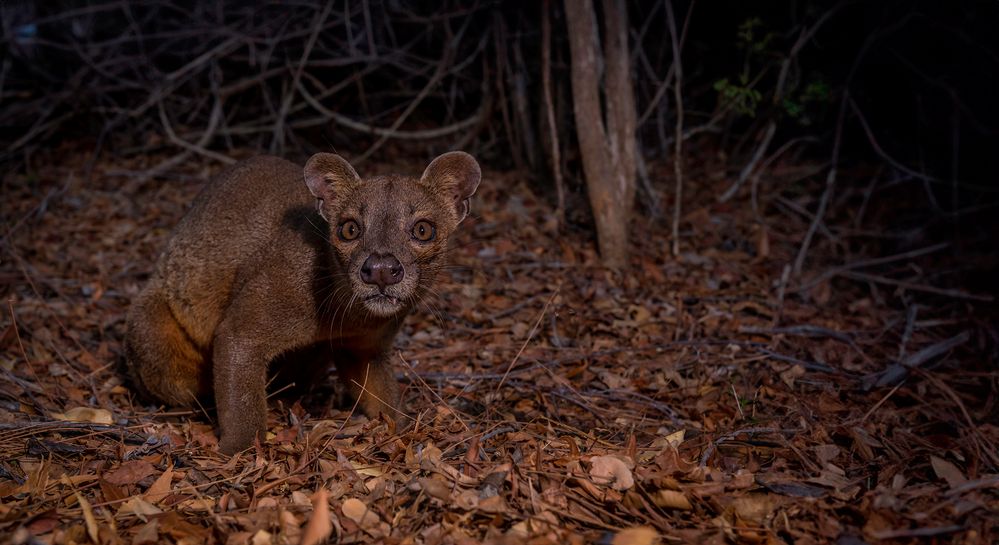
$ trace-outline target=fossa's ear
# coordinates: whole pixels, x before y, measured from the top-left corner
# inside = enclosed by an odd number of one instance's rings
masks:
[[[317,153],[308,160],[304,168],[304,178],[309,191],[317,198],[319,211],[323,214],[323,202],[333,200],[337,195],[358,185],[361,181],[354,168],[344,159],[338,155],[329,153]]]
[[[470,211],[470,198],[476,190],[481,180],[481,170],[476,160],[469,154],[459,151],[453,151],[441,155],[434,159],[426,169],[420,179],[420,183],[432,189],[445,195],[453,204],[457,213],[458,222],[462,221]]]

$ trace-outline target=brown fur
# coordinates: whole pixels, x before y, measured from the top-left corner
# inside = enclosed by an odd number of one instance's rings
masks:
[[[313,362],[277,357],[317,343],[327,343],[342,381],[365,414],[373,417],[382,411],[394,419],[402,406],[391,363],[391,344],[404,316],[431,290],[435,278],[444,263],[447,240],[468,211],[468,201],[478,185],[481,171],[472,157],[459,151],[438,156],[421,177],[385,176],[362,180],[345,160],[333,154],[316,154],[304,168],[276,157],[257,157],[228,168],[207,186],[176,228],[149,282],[130,308],[125,346],[129,370],[142,391],[170,405],[189,405],[199,397],[214,393],[221,431],[220,450],[229,454],[248,447],[266,426],[266,384],[269,364],[277,358],[300,376],[314,375]],[[369,256],[399,260],[403,273],[397,283],[382,285],[363,280],[362,268]],[[413,236],[414,225],[422,219],[432,223],[437,237],[424,242]],[[347,220],[356,221],[360,233],[355,240],[343,240],[338,231]]]

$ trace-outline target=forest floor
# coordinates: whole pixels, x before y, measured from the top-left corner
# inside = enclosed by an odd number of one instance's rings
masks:
[[[714,198],[731,180],[704,167],[689,174],[699,187],[684,203],[682,255],[670,258],[667,222],[635,221],[633,264],[621,273],[600,268],[590,233],[575,226],[558,231],[550,205],[516,174],[486,172],[438,299],[409,319],[397,342],[399,375],[413,419],[401,430],[329,407],[331,381],[303,400],[272,397],[268,441],[232,459],[218,453],[213,410],[182,411],[150,406],[136,397],[120,371],[125,315],[175,224],[214,166],[189,164],[181,180],[143,181],[132,174],[144,165],[102,162],[83,184],[83,153],[3,182],[0,354],[0,544],[27,543],[311,543],[328,532],[339,543],[761,543],[996,543],[999,539],[999,409],[996,349],[999,338],[991,297],[922,281],[921,259],[936,259],[939,247],[889,260],[833,252],[820,228],[802,281],[781,282],[784,265],[792,262],[811,218],[793,209],[813,209],[819,192],[784,196],[760,225],[746,200],[722,206]],[[380,164],[379,170],[422,171],[422,164]],[[778,168],[775,177],[798,178],[806,166]]]

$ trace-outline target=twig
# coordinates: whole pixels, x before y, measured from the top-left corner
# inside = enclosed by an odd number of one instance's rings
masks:
[[[766,348],[760,348],[758,352],[777,360],[799,365],[806,370],[824,372],[834,374],[844,374],[841,370],[832,367],[821,363],[808,361],[778,353]]]
[[[904,380],[897,384],[874,405],[864,414],[860,421],[859,425],[863,426],[870,416],[880,407],[904,384]]]
[[[671,82],[676,74],[676,66],[674,62],[669,68],[665,77],[657,89],[645,110],[639,118],[637,123],[638,127],[644,124],[659,104],[669,88]],[[681,50],[686,41],[691,17],[696,0],[692,0],[688,9],[681,32],[679,40],[679,45]],[[652,18],[652,13],[647,14],[651,23]],[[689,138],[690,134],[685,134],[684,139]],[[669,4],[667,0],[664,4]]]
[[[409,362],[404,359],[400,350],[397,354],[400,359],[409,371],[413,373],[424,387],[433,394],[442,407],[446,408],[451,415],[454,416],[466,431],[470,431],[469,427],[461,417],[435,390],[431,388],[421,376],[415,372]]]
[[[925,348],[909,356],[902,361],[902,365],[909,367],[920,367],[928,361],[953,349],[967,342],[970,338],[970,334],[967,330],[955,336]]]
[[[230,37],[178,69],[168,74],[164,79],[164,83],[153,92],[146,101],[137,107],[127,111],[126,117],[134,119],[143,115],[148,109],[162,101],[167,95],[184,82],[191,72],[208,62],[218,58],[223,58],[239,47],[241,41],[236,37]],[[111,124],[117,124],[113,120]]]
[[[826,271],[808,282],[797,287],[794,291],[799,292],[807,291],[818,284],[850,270],[887,264],[903,260],[911,259],[939,251],[950,246],[950,242],[945,242],[888,256],[858,260]]]
[[[982,445],[986,440],[982,437],[981,430],[981,425],[973,420],[965,405],[957,394],[944,380],[936,377],[931,373],[921,370],[916,370],[920,375],[928,380],[943,391],[957,406],[968,425],[967,430],[969,434],[973,437],[978,448],[978,456],[982,456],[987,459],[993,468],[999,466],[999,456],[994,445]]]
[[[549,137],[551,153],[552,170],[556,187],[557,199],[556,218],[560,229],[564,223],[565,207],[565,190],[561,167],[560,147],[553,103],[551,84],[551,36],[550,11],[550,0],[545,0],[542,4],[542,68],[542,84],[547,123],[549,127]]]
[[[775,326],[781,322],[783,315],[784,305],[787,286],[790,278],[791,268],[791,264],[785,264],[782,270],[781,276],[778,284],[777,295],[777,310],[775,313],[773,323]]]
[[[970,481],[965,483],[946,492],[947,495],[951,496],[955,496],[974,490],[982,488],[992,488],[999,487],[999,475],[993,475]]]
[[[951,526],[915,528],[908,528],[896,530],[881,530],[872,532],[871,536],[879,540],[919,537],[929,537],[958,532],[966,528],[961,525],[949,525]]]
[[[497,320],[514,314],[525,307],[533,303],[541,294],[535,294],[515,304],[508,308],[495,313],[483,319],[482,323],[490,322],[494,322]]]
[[[738,430],[722,435],[710,443],[702,454],[700,461],[700,467],[706,467],[707,462],[718,446],[722,443],[729,441],[742,434],[752,434],[769,433],[776,434],[791,431],[799,431],[797,430],[784,430],[776,428],[762,427],[752,427]]]
[[[147,441],[148,437],[129,430],[121,426],[69,421],[52,421],[17,421],[9,423],[0,423],[0,431],[14,431],[15,433],[3,436],[3,440],[8,441],[14,438],[33,435],[37,433],[43,433],[59,431],[74,431],[104,433],[116,433],[125,441],[143,443]]]
[[[724,203],[736,194],[743,184],[750,176],[753,172],[756,166],[768,149],[771,142],[776,131],[777,126],[775,121],[771,120],[768,124],[762,140],[758,146],[751,159],[742,169],[737,179],[718,199],[718,201]]]
[[[813,237],[818,227],[822,222],[833,190],[835,186],[841,146],[843,129],[845,119],[846,105],[849,98],[849,91],[845,90],[842,98],[838,116],[831,160],[824,190],[820,199],[819,206],[814,218],[807,231],[794,263],[792,272],[795,277],[799,277]]]
[[[528,335],[515,356],[508,365],[506,370],[493,392],[498,392],[501,388],[515,365],[520,358],[528,344],[532,339],[538,328],[549,307],[557,295],[559,294],[560,288],[556,288],[545,304]]]
[[[13,299],[9,297],[8,302],[9,311],[12,322],[11,323],[21,354],[24,359],[24,365],[30,374],[36,385],[41,383],[28,357],[21,338],[13,306]],[[40,389],[51,404],[53,401],[52,397],[46,389]],[[31,396],[31,389],[25,387],[25,391]],[[5,374],[9,373],[5,368]],[[11,376],[17,378],[11,372]],[[36,401],[36,406],[38,405]]]
[[[682,347],[713,346],[727,346],[732,345],[755,349],[763,349],[765,344],[756,342],[748,342],[727,339],[723,340],[681,340],[659,344],[636,347],[619,347],[586,353],[582,353],[532,365],[513,370],[508,373],[478,373],[472,376],[465,373],[423,373],[421,376],[429,380],[450,380],[467,379],[473,381],[498,380],[507,375],[516,375],[531,371],[547,368],[552,368],[585,360],[618,354],[648,352],[661,352]],[[766,354],[776,357],[781,355],[763,350]],[[787,357],[797,363],[810,363]],[[632,363],[637,366],[642,363]],[[832,369],[825,366],[823,369]]]
[[[930,293],[957,299],[966,299],[985,302],[990,302],[994,301],[994,297],[990,295],[972,294],[962,290],[941,288],[902,280],[898,280],[882,276],[854,271],[843,271],[839,275],[849,278],[882,284],[893,285],[905,289]]]
[[[285,95],[273,129],[273,137],[271,143],[271,152],[277,152],[283,150],[284,144],[284,128],[285,120],[306,63],[314,47],[320,31],[334,4],[333,2],[327,2],[312,24],[312,31],[305,46],[293,77],[290,88]],[[350,27],[350,23],[348,20],[345,26]]]
[[[814,337],[828,337],[849,344],[853,344],[853,339],[847,334],[819,326],[808,324],[783,327],[762,328],[750,326],[740,326],[738,330],[740,333],[759,334],[781,334]]]
[[[845,119],[846,107],[851,101],[849,89],[855,75],[868,51],[881,36],[899,29],[906,25],[916,14],[910,13],[891,26],[878,33],[869,35],[862,46],[847,76],[837,118],[836,129],[830,169],[826,181],[826,187],[820,200],[819,208],[813,221],[810,225],[794,263],[793,273],[795,277],[800,277],[802,267],[812,239],[819,224],[821,224],[835,183],[844,123]]]
[[[845,1],[838,4],[824,13],[811,27],[802,29],[801,33],[787,56],[782,63],[774,96],[774,103],[783,98],[787,80],[791,65],[794,59],[796,59],[801,50],[812,38],[819,29],[836,13],[842,8],[852,2]]]
[[[906,322],[902,337],[899,343],[899,350],[897,358],[899,360],[903,360],[906,356],[907,346],[913,334],[919,307],[915,304],[910,304],[907,311]]]
[[[365,123],[357,121],[324,107],[299,81],[297,90],[311,106],[323,115],[341,125],[359,132],[390,138],[405,140],[420,140],[440,138],[463,130],[479,123],[485,114],[485,109],[481,108],[468,118],[455,123],[432,129],[414,130],[410,131],[378,127]]]
[[[841,2],[825,13],[811,27],[802,29],[801,33],[785,59],[783,60],[775,89],[773,95],[772,102],[774,107],[779,107],[784,97],[787,80],[791,65],[796,59],[801,50],[811,39],[822,25],[844,6],[850,2]],[[718,198],[719,202],[725,202],[736,194],[743,184],[754,171],[757,164],[769,148],[776,130],[776,118],[769,121],[763,137],[751,159],[741,171],[738,179]]]
[[[684,114],[682,96],[683,73],[682,68],[681,54],[674,15],[671,0],[666,0],[665,5],[673,52],[673,64],[675,68],[675,79],[674,92],[676,108],[674,163],[675,187],[675,198],[672,222],[672,256],[679,256],[679,226],[682,202],[683,176],[682,154],[683,150],[683,126]],[[692,9],[692,5],[687,9]]]
[[[878,155],[886,162],[896,169],[912,177],[923,181],[930,182],[945,183],[945,181],[940,179],[912,169],[906,166],[889,155],[880,145],[866,119],[856,102],[850,99],[849,104],[852,110],[856,116],[871,146]]]
[[[437,86],[446,74],[448,66],[451,62],[460,42],[461,38],[471,21],[469,17],[458,33],[449,42],[446,46],[435,71],[427,83],[416,96],[396,119],[388,130],[394,132],[400,127],[422,102],[433,88]],[[353,162],[361,163],[367,159],[388,140],[388,136],[384,134]]]
[[[881,371],[872,375],[868,375],[865,380],[865,390],[872,386],[883,387],[903,381],[913,369],[918,369],[929,361],[965,343],[970,339],[970,334],[967,330],[957,335],[929,346],[909,356],[900,362],[891,364]]]
[[[763,218],[761,217],[758,200],[758,193],[759,183],[763,173],[768,170],[772,163],[795,145],[801,143],[818,141],[818,138],[810,136],[803,136],[789,140],[783,144],[768,157],[755,172],[751,178],[751,201],[754,214],[760,224],[764,223]]]
[[[167,116],[162,101],[158,106],[160,120],[170,141],[186,150],[188,153],[180,155],[159,164],[150,171],[149,176],[154,176],[172,168],[184,161],[191,152],[197,153],[225,164],[234,164],[235,160],[222,154],[204,148],[214,135],[222,116],[221,98],[217,98],[213,107],[208,126],[196,144],[190,143],[178,137],[172,127]]]

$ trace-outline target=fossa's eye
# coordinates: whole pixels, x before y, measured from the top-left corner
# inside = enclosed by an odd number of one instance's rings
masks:
[[[344,241],[352,241],[356,239],[360,236],[360,227],[355,220],[349,220],[342,223],[341,224],[338,229],[338,237]]]
[[[428,221],[422,220],[414,224],[412,231],[413,238],[421,242],[428,242],[433,240],[436,236],[436,230],[434,225]]]

